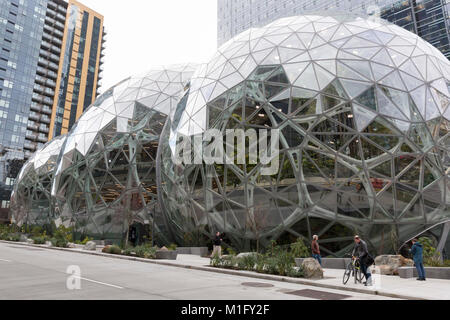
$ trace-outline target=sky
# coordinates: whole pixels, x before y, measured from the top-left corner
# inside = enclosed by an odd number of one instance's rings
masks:
[[[217,49],[217,0],[129,0],[125,1],[113,0],[79,0],[84,4],[103,15],[105,19],[104,23],[107,34],[103,77],[100,92],[103,92],[120,81],[132,75],[150,69],[154,66],[191,62],[196,63],[207,62]]]

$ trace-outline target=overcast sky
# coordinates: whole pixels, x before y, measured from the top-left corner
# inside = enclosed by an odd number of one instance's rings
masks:
[[[203,63],[216,52],[217,44],[217,0],[129,0],[125,1],[113,0],[80,0],[80,2],[104,15],[107,34],[104,69],[101,92],[127,77],[133,74],[149,69],[153,66],[190,62]]]

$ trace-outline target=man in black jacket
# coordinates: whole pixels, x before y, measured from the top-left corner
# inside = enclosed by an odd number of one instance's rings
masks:
[[[355,259],[359,259],[361,270],[364,275],[366,279],[365,285],[368,286],[372,286],[372,276],[370,272],[369,266],[367,264],[367,259],[369,255],[369,254],[366,242],[364,241],[357,235],[354,239],[355,241],[355,246],[352,255],[354,260]]]
[[[217,232],[214,240],[213,243],[214,244],[213,249],[212,257],[218,256],[221,257],[221,255],[222,247],[221,247],[223,239],[222,240],[220,232]]]

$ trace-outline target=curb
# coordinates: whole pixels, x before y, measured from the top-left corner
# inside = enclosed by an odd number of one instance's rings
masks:
[[[201,271],[217,273],[266,280],[298,284],[345,291],[374,295],[407,300],[429,300],[424,298],[409,296],[382,291],[370,290],[361,288],[353,288],[336,285],[313,282],[313,280],[307,280],[274,275],[263,274],[247,271],[242,271],[216,268],[208,266],[196,266],[172,263],[163,261],[153,260],[136,257],[109,254],[95,251],[82,251],[78,249],[51,247],[43,245],[38,245],[19,242],[15,242],[0,240],[1,243],[45,249],[90,255],[122,260],[134,261],[146,263]]]

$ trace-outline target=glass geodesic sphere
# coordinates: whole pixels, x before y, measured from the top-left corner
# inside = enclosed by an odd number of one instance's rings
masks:
[[[292,242],[297,237],[311,238],[313,234],[319,234],[324,254],[342,255],[351,248],[354,234],[358,233],[380,252],[393,252],[402,240],[418,233],[424,227],[449,218],[449,122],[450,118],[449,95],[450,66],[448,61],[437,49],[414,34],[385,21],[376,21],[347,14],[328,15],[319,13],[281,19],[262,28],[248,30],[222,46],[211,61],[197,70],[192,79],[190,89],[179,104],[177,112],[162,138],[161,179],[162,196],[167,224],[177,241],[211,236],[216,230],[224,232],[232,245],[245,251],[256,245],[267,246],[274,239],[282,243]],[[273,176],[262,176],[261,165],[238,164],[214,165],[175,165],[172,160],[174,142],[181,137],[200,135],[208,129],[218,129],[225,135],[226,129],[280,129],[279,171]]]
[[[71,131],[61,153],[58,167],[53,186],[53,194],[58,201],[58,224],[74,227],[76,237],[90,236],[95,238],[121,240],[132,223],[149,224],[158,208],[155,173],[157,148],[161,132],[167,117],[174,109],[196,66],[190,65],[176,65],[151,70],[141,75],[126,79],[103,94],[95,102],[82,116]]]
[[[38,226],[48,225],[52,223],[54,218],[53,213],[54,203],[51,196],[51,186],[55,171],[58,157],[62,147],[66,139],[66,136],[61,136],[53,140],[37,151],[29,161],[25,163],[15,182],[14,189],[11,199],[11,210],[12,222],[19,226],[27,225]]]

